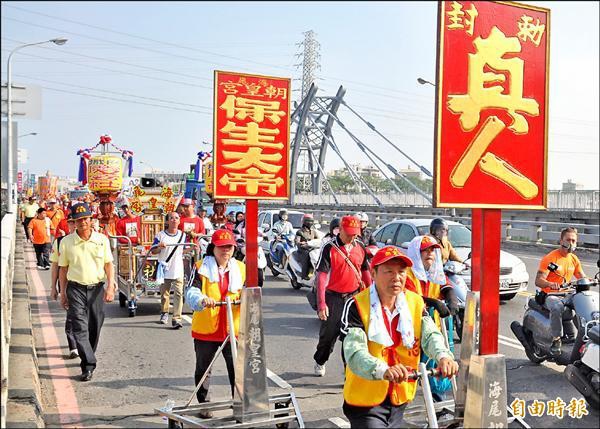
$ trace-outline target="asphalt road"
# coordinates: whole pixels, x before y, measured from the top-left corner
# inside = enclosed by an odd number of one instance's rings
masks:
[[[167,422],[154,414],[154,408],[164,406],[166,399],[173,399],[177,405],[187,402],[193,390],[194,354],[188,314],[182,330],[173,330],[167,325],[158,325],[159,309],[158,300],[153,298],[139,304],[137,317],[128,318],[126,309],[120,308],[118,302],[105,305],[106,317],[97,354],[99,364],[92,381],[87,383],[78,382],[79,371],[78,359],[66,360],[67,349],[64,331],[64,312],[57,302],[49,300],[49,271],[38,271],[35,267],[33,250],[28,247],[26,253],[29,280],[33,286],[32,312],[47,426],[65,425],[83,427],[165,427]],[[268,369],[293,386],[307,427],[344,427],[342,408],[343,371],[338,343],[327,367],[327,374],[322,378],[313,376],[313,355],[317,341],[320,322],[305,300],[306,289],[294,291],[285,280],[268,275],[263,290],[263,312],[265,327]],[[524,399],[529,406],[533,400],[546,401],[560,397],[568,404],[571,398],[581,398],[580,394],[570,385],[562,373],[564,369],[553,364],[535,365],[529,362],[509,328],[510,321],[522,318],[526,296],[519,296],[500,306],[500,350],[506,357],[509,403],[515,398]],[[536,418],[527,415],[525,421],[533,427],[598,427],[598,414],[591,412],[580,420],[566,416],[561,420],[551,416]],[[229,393],[224,361],[219,358],[213,373],[211,390],[213,399],[226,398]],[[509,250],[522,258],[530,274],[529,292],[534,292],[533,280],[542,251],[527,249],[519,251]],[[595,273],[595,258],[583,255],[584,269],[589,276]],[[270,382],[270,393],[281,391],[274,382]]]

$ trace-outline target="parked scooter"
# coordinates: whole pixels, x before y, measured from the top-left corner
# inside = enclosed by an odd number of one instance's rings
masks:
[[[307,242],[307,244],[310,248],[309,257],[310,266],[308,280],[303,279],[301,275],[302,273],[302,266],[297,257],[298,253],[297,254],[298,249],[294,248],[293,252],[289,256],[287,265],[285,270],[287,275],[290,280],[291,286],[295,289],[299,289],[303,287],[311,288],[314,283],[315,273],[320,253],[322,238],[317,238]]]
[[[511,330],[524,347],[527,357],[534,363],[538,364],[546,360],[562,365],[574,364],[582,359],[583,346],[589,341],[589,335],[592,328],[600,323],[599,306],[596,293],[589,291],[590,287],[598,285],[598,280],[584,278],[564,284],[562,289],[557,292],[564,293],[566,297],[563,315],[563,327],[566,334],[576,334],[574,341],[563,341],[560,355],[555,356],[550,351],[552,340],[550,324],[549,311],[534,298],[530,298],[524,315],[522,324],[517,321],[511,322]],[[572,368],[566,375],[573,374],[573,380],[579,384],[583,381],[591,385],[584,394],[590,403],[598,403],[598,371],[595,378],[592,374],[582,380]],[[592,393],[592,381],[596,386],[596,391]],[[597,368],[599,360],[595,359],[595,367]],[[593,346],[589,351],[593,353]],[[549,267],[550,271],[554,267]],[[578,385],[574,386],[579,389]]]
[[[596,319],[590,320],[585,324],[586,328],[583,339],[584,343],[580,350],[581,358],[568,365],[565,370],[565,375],[572,385],[584,396],[591,407],[598,410],[600,407],[600,322],[598,319],[598,312],[596,311]],[[600,281],[600,270],[595,276],[596,281]],[[600,269],[600,258],[597,263],[598,268]]]
[[[270,251],[267,257],[267,264],[269,267],[273,276],[276,277],[281,274],[285,274],[290,254],[295,250],[294,241],[294,235],[290,233],[286,235],[280,234],[275,235],[269,246]],[[277,250],[282,248],[283,252],[283,256],[280,261]]]
[[[448,279],[454,290],[458,302],[459,310],[457,314],[453,316],[454,325],[459,339],[460,341],[462,338],[462,331],[464,316],[464,311],[467,293],[469,289],[464,280],[460,274],[466,270],[466,265],[456,261],[447,261],[443,268]]]

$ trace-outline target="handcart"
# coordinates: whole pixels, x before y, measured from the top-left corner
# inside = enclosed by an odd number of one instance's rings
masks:
[[[147,297],[160,297],[160,284],[156,280],[156,273],[158,266],[158,256],[149,253],[158,246],[151,246],[147,251],[144,246],[132,246],[129,236],[108,236],[111,238],[127,240],[127,244],[117,244],[117,282],[119,293],[119,303],[122,308],[127,307],[129,317],[135,317],[139,299]],[[184,270],[184,287],[193,280],[194,261],[194,252],[183,254]],[[167,246],[172,247],[178,246],[198,248],[195,243],[179,243]]]
[[[228,342],[231,344],[232,356],[235,364],[237,360],[237,343],[234,331],[232,305],[239,305],[240,301],[232,301],[227,297],[225,301],[217,302],[217,306],[227,306],[227,317],[229,334],[217,351],[208,368],[201,378],[190,398],[184,405],[176,406],[168,406],[155,409],[158,414],[168,419],[168,428],[194,427],[199,428],[222,428],[226,427],[239,428],[262,427],[275,425],[279,428],[287,428],[290,422],[296,421],[300,428],[304,428],[304,424],[297,399],[291,389],[285,393],[268,396],[269,410],[263,414],[261,418],[249,421],[237,420],[234,415],[234,399],[207,402],[196,405],[191,405],[200,387],[204,382],[216,360]],[[203,419],[198,417],[199,413],[226,411],[225,410],[233,411],[224,416]]]

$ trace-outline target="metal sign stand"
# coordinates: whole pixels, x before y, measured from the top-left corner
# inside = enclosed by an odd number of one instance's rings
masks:
[[[241,299],[239,341],[237,345],[234,331],[232,305],[236,305],[228,299],[219,305],[227,305],[229,335],[217,351],[207,370],[199,382],[186,404],[169,408],[165,407],[155,409],[156,413],[168,419],[168,428],[180,427],[215,428],[231,427],[236,428],[262,427],[276,425],[280,428],[288,427],[289,422],[296,421],[300,428],[305,428],[297,399],[291,389],[285,393],[274,395],[268,394],[266,375],[267,370],[265,357],[261,295],[261,287],[243,288]],[[197,392],[229,340],[235,365],[235,388],[234,399],[209,402],[191,406]],[[232,413],[223,416],[204,419],[199,418],[197,414],[201,413],[230,410]]]

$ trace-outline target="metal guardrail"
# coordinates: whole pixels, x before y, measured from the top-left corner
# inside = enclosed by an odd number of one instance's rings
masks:
[[[0,427],[6,427],[7,402],[8,398],[8,370],[11,329],[12,293],[12,288],[14,269],[14,261],[16,230],[16,214],[12,213],[7,213],[2,217],[1,226],[1,296],[1,347],[1,408]]]
[[[598,212],[600,209],[600,190],[577,190],[573,191],[549,190],[547,203],[548,209],[564,211],[571,210],[591,212]],[[421,195],[414,193],[408,193],[402,194],[393,192],[375,194],[384,206],[427,207],[431,207],[431,203]],[[352,193],[348,194],[335,194],[340,205],[349,206],[376,206],[375,201],[371,195],[360,193]],[[294,200],[295,204],[321,205],[334,205],[338,204],[330,194],[325,193],[321,195],[303,194],[298,194],[294,196]]]
[[[502,236],[503,241],[521,242],[544,245],[556,245],[560,238],[560,231],[568,225],[578,229],[578,245],[585,248],[600,249],[600,226],[596,224],[568,223],[560,222],[549,222],[526,220],[502,219]],[[471,227],[471,218],[466,216],[440,216],[408,214],[398,215],[397,213],[375,212],[366,211],[369,217],[369,226],[374,229],[396,219],[411,219],[439,217],[458,222]],[[348,214],[354,214],[356,211],[341,207],[337,210],[325,209],[311,209],[316,221],[325,226],[335,217],[341,217]]]

